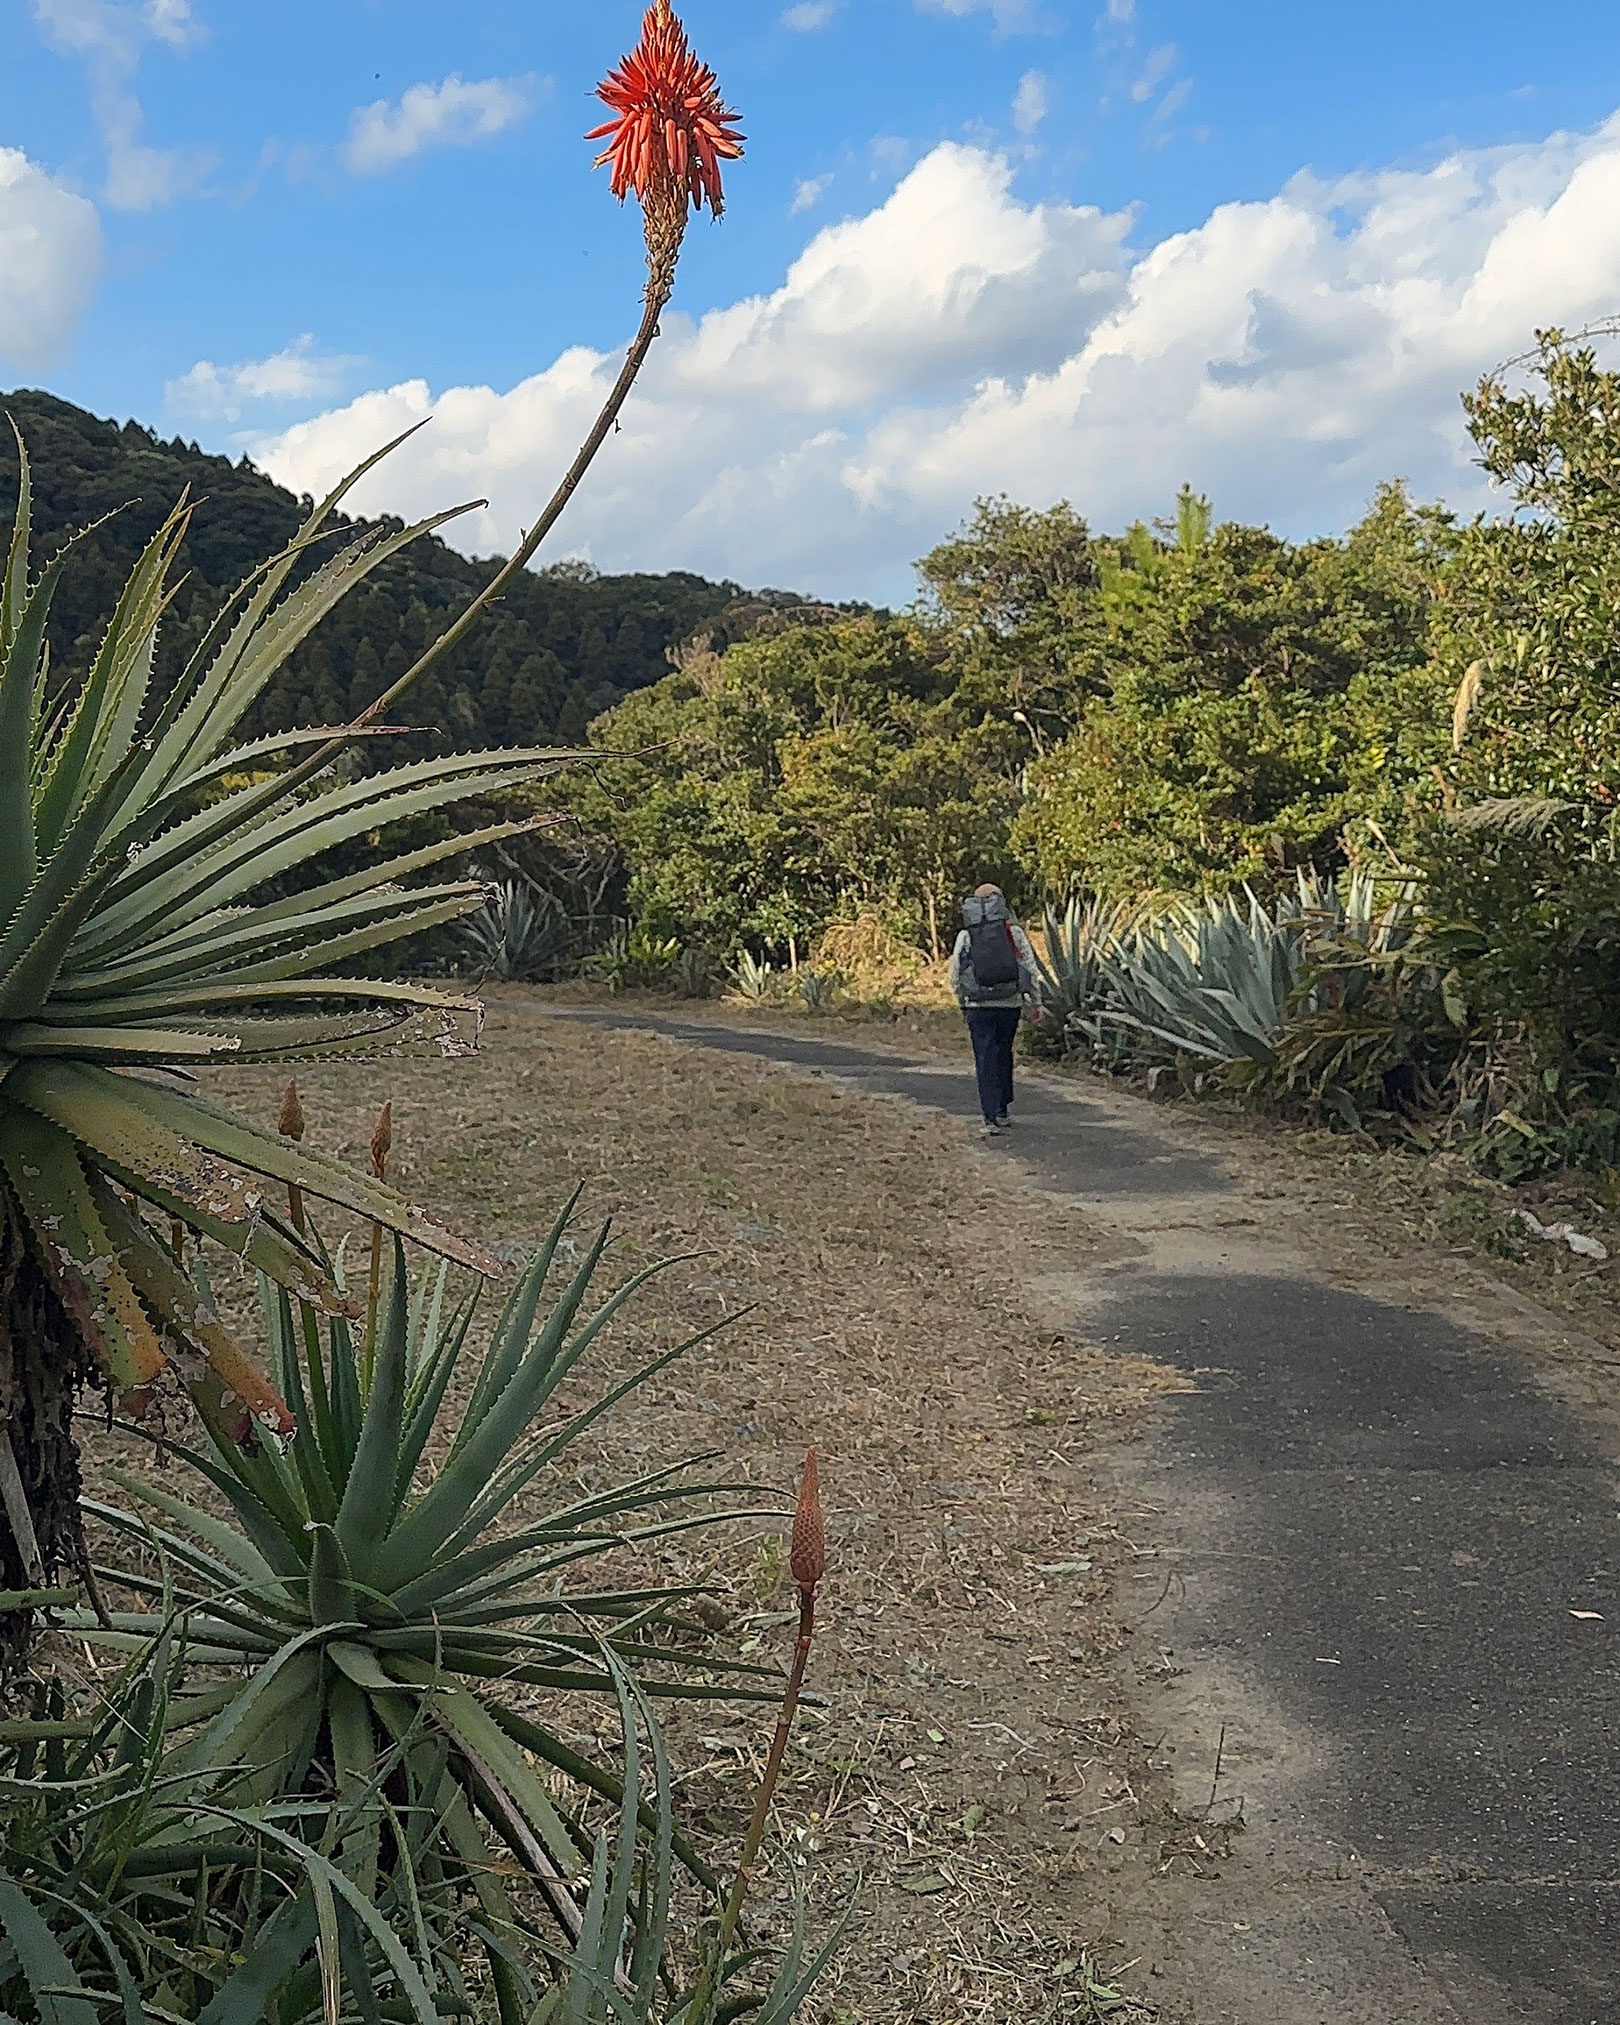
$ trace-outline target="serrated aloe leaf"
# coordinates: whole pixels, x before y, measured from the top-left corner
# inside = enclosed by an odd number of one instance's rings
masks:
[[[334,1531],[350,1558],[372,1553],[387,1534],[399,1511],[395,1493],[406,1389],[406,1332],[408,1316],[408,1286],[403,1245],[395,1238],[392,1297],[386,1305],[371,1387]]]
[[[54,1126],[15,1105],[0,1105],[0,1164],[29,1225],[41,1259],[57,1293],[112,1382],[122,1392],[136,1395],[155,1382],[167,1362],[161,1345],[96,1210],[89,1183],[72,1141]]]
[[[49,757],[34,811],[41,857],[53,854],[84,804],[131,758],[130,743],[145,695],[159,622],[172,594],[165,581],[190,519],[191,507],[182,500],[152,536],[125,585],[96,656],[61,735]]]
[[[151,1178],[166,1193],[220,1223],[244,1223],[258,1214],[263,1204],[263,1184],[203,1153],[133,1100],[142,1084],[92,1065],[68,1060],[20,1063],[7,1080],[6,1095],[14,1103],[23,1105],[68,1133],[96,1157]]]
[[[151,1314],[159,1315],[180,1340],[193,1346],[205,1359],[221,1389],[209,1402],[216,1414],[234,1413],[238,1440],[246,1440],[255,1421],[285,1436],[296,1426],[292,1413],[249,1356],[222,1325],[212,1305],[142,1220],[122,1203],[106,1182],[92,1175],[89,1180],[91,1196],[127,1276]],[[199,1375],[182,1371],[189,1384],[197,1383]]]
[[[492,1277],[500,1263],[478,1245],[451,1234],[393,1190],[302,1145],[256,1127],[192,1093],[182,1094],[137,1079],[86,1066],[77,1073],[106,1094],[108,1101],[126,1103],[181,1138],[236,1165],[295,1186],[394,1230],[431,1250]],[[29,1078],[44,1074],[45,1064],[21,1064],[11,1075]]]
[[[24,1983],[44,2025],[99,2025],[97,2007],[43,1916],[16,1883],[0,1877],[0,1927],[8,1938]]]

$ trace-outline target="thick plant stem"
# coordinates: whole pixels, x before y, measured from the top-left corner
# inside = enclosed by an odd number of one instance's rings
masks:
[[[487,605],[493,602],[518,572],[525,568],[562,514],[615,423],[659,331],[659,320],[671,294],[673,274],[668,280],[648,290],[642,321],[614,386],[592,428],[548,504],[504,567],[446,631],[426,648],[415,664],[356,719],[356,728],[372,725],[433,663],[463,638]]]
[[[9,1523],[26,1582],[31,1588],[43,1588],[45,1581],[45,1567],[22,1479],[8,1429],[0,1426],[0,1501]]]
[[[706,1963],[697,1992],[686,2012],[693,2025],[707,2025],[706,2012],[718,1976],[723,1973],[726,1953],[736,1935],[754,1864],[758,1856],[789,1740],[813,1638],[815,1589],[801,1587],[799,1594],[799,1627],[783,1701],[747,1834],[711,1956]]]

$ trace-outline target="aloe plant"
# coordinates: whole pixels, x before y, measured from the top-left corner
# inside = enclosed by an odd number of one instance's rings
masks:
[[[625,1590],[580,1580],[597,1558],[713,1522],[730,1487],[701,1481],[683,1464],[530,1511],[523,1501],[552,1487],[571,1446],[615,1402],[692,1347],[684,1343],[548,1428],[558,1388],[657,1266],[643,1270],[591,1312],[586,1307],[609,1235],[604,1226],[548,1299],[548,1281],[569,1247],[570,1203],[512,1291],[474,1373],[464,1374],[474,1303],[448,1301],[446,1264],[410,1289],[397,1239],[392,1284],[371,1356],[342,1315],[322,1319],[266,1277],[262,1284],[274,1379],[297,1412],[296,1432],[250,1449],[223,1437],[180,1453],[228,1505],[229,1524],[171,1489],[129,1476],[115,1478],[135,1509],[89,1501],[94,1519],[161,1558],[160,1569],[108,1565],[102,1580],[149,1596],[148,1609],[64,1615],[75,1635],[118,1651],[141,1651],[178,1617],[192,1657],[222,1684],[164,1754],[164,1774],[193,1782],[222,1806],[299,1808],[370,1791],[391,1757],[437,1827],[433,1855],[474,1893],[504,2020],[525,2015],[515,1970],[523,1924],[505,1878],[521,1874],[575,1940],[581,1915],[570,1886],[589,1849],[535,1762],[587,1793],[615,1792],[612,1780],[568,1745],[558,1716],[578,1696],[616,1697],[621,1671],[646,1695],[759,1694],[759,1670],[712,1657],[679,1607],[696,1592],[664,1585]],[[366,1888],[399,1861],[397,1833],[362,1815],[343,1842]],[[432,1455],[447,1396],[457,1406],[442,1461]]]
[[[334,2016],[381,2017],[437,2025],[446,2017],[552,2019],[586,2025],[706,2025],[747,2012],[758,2025],[783,2025],[796,2015],[840,1938],[842,1923],[814,1958],[806,1950],[801,1909],[770,1987],[750,1990],[760,1951],[745,1945],[703,1951],[696,1988],[682,1996],[670,1947],[679,1858],[670,1767],[650,1702],[607,1645],[598,1655],[617,1702],[622,1744],[606,1801],[579,1840],[580,1901],[572,1935],[536,1947],[538,1936],[494,1931],[463,1865],[440,1861],[434,1791],[412,1779],[411,1736],[381,1752],[371,1781],[328,1800],[325,1811],[235,1803],[171,1764],[171,1737],[220,1705],[221,1690],[198,1687],[183,1639],[167,1630],[90,1704],[55,1681],[38,1685],[29,1716],[0,1724],[0,2002],[5,2016],[82,2025],[105,2013],[132,2021],[187,2017],[211,2025],[315,2025]],[[482,1930],[503,1964],[495,1990],[468,1972],[467,1940]],[[367,1863],[367,1844],[388,1838],[390,1862]],[[443,1755],[425,1754],[435,1778]]]
[[[0,589],[0,1258],[5,1259],[0,1394],[13,1403],[0,1436],[0,1587],[36,1591],[75,1559],[75,1459],[66,1429],[75,1385],[93,1376],[138,1406],[178,1342],[191,1388],[213,1418],[244,1430],[252,1413],[284,1428],[287,1410],[182,1273],[146,1210],[225,1244],[301,1295],[332,1308],[342,1302],[317,1258],[266,1202],[269,1180],[290,1181],[475,1267],[487,1257],[382,1185],[233,1117],[202,1097],[183,1073],[207,1063],[363,1052],[427,1041],[457,1052],[477,1004],[424,987],[341,975],[344,961],[481,904],[482,890],[462,880],[404,886],[471,844],[512,834],[510,822],[311,882],[305,870],[334,848],[470,794],[507,789],[549,773],[564,755],[540,750],[456,755],[338,780],[333,763],[385,735],[378,720],[241,742],[238,728],[290,653],[349,590],[445,516],[353,540],[300,578],[357,471],[318,506],[283,552],[251,574],[217,616],[167,697],[149,695],[155,647],[191,509],[183,502],[166,518],[135,566],[85,678],[59,702],[50,687],[46,631],[52,598],[76,543],[30,575],[30,469],[20,440],[20,491]]]
[[[0,2002],[7,2016],[35,2018],[47,2025],[87,2025],[103,2010],[133,2021],[179,2015],[218,2025],[313,2025],[325,2013],[324,1992],[346,1985],[425,2025],[441,2018],[433,1992],[459,1980],[452,1942],[455,1907],[425,1876],[414,1874],[409,1906],[391,1878],[369,1895],[329,1852],[289,1834],[272,1810],[217,1806],[162,1768],[170,1727],[192,1718],[199,1700],[182,1642],[167,1632],[94,1696],[85,1688],[70,1697],[60,1680],[36,1684],[30,1716],[0,1724]]]

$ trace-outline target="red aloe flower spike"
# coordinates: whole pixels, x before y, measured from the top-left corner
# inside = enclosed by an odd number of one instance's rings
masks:
[[[657,0],[644,17],[640,42],[596,89],[615,117],[587,133],[586,139],[608,141],[595,166],[610,165],[612,191],[621,201],[633,190],[645,213],[652,289],[659,289],[672,279],[674,261],[691,207],[707,205],[717,219],[724,209],[720,162],[741,158],[744,136],[734,130],[739,116],[724,105],[714,72],[691,52],[683,26],[667,0]]]

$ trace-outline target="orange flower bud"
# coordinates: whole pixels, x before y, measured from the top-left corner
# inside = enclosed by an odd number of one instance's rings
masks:
[[[807,1455],[791,1536],[790,1567],[794,1582],[801,1591],[814,1591],[825,1574],[827,1557],[824,1525],[820,1502],[816,1453],[812,1448]]]
[[[303,1138],[305,1130],[305,1118],[295,1080],[289,1081],[282,1096],[278,1124],[278,1128],[282,1135],[297,1141]]]
[[[388,1158],[392,1143],[391,1101],[384,1104],[378,1116],[372,1137],[370,1149],[372,1172],[379,1181],[385,1178]]]

